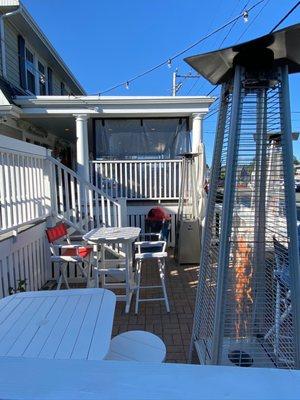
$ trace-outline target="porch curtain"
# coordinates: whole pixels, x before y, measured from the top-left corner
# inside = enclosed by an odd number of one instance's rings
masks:
[[[107,119],[95,120],[94,132],[95,154],[96,159],[148,159],[170,159],[178,157],[181,154],[190,150],[190,135],[187,118],[162,119]]]

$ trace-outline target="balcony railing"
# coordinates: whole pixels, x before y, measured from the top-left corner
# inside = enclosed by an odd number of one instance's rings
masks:
[[[92,183],[97,187],[113,198],[124,197],[130,200],[177,200],[179,196],[181,177],[181,171],[182,161],[178,159],[174,160],[137,160],[95,161],[91,162],[91,175]]]

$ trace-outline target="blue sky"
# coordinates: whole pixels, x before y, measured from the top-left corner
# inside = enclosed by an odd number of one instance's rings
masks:
[[[127,0],[92,0],[83,2],[71,0],[23,0],[24,4],[86,90],[90,94],[99,93],[118,83],[123,82],[166,59],[239,14],[248,2],[247,9],[258,0],[213,0],[209,1],[191,0]],[[189,73],[190,69],[183,61],[184,57],[218,48],[224,40],[222,47],[244,41],[269,32],[287,11],[295,4],[296,0],[266,0],[250,13],[248,23],[239,20],[231,30],[227,28],[174,61],[171,69],[165,66],[133,83],[128,90],[122,87],[108,94],[111,95],[170,95],[171,89],[172,72],[176,67],[181,74]],[[300,131],[300,76],[294,75],[290,81],[293,130]],[[206,95],[212,88],[203,78],[196,80],[186,79],[178,95]],[[204,127],[204,138],[209,162],[211,158],[215,129],[215,115],[206,121]],[[300,22],[300,6],[280,27]],[[300,160],[300,141],[294,144],[294,153]],[[218,89],[213,94],[218,96]]]

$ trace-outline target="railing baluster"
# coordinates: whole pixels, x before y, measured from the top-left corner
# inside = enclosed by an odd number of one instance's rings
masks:
[[[63,192],[62,175],[62,169],[58,167],[57,169],[58,171],[58,195],[59,199],[58,203],[59,207],[59,213],[62,215],[64,215],[64,199]]]
[[[147,167],[147,162],[146,162],[143,164],[144,168],[144,193],[143,198],[147,198],[147,189],[148,181],[147,172],[148,174]]]
[[[11,159],[9,167],[9,172],[11,180],[11,192],[12,212],[12,221],[13,225],[16,225],[18,222],[18,212],[17,207],[16,188],[15,169],[15,160],[14,162],[15,155],[13,154],[11,154]]]
[[[115,193],[114,197],[118,198],[119,186],[118,178],[117,167],[118,167],[117,163],[114,163],[114,179],[115,185],[113,182],[113,186],[115,186]]]
[[[122,162],[115,165],[117,166],[119,172],[118,173],[119,178],[118,187],[118,192],[116,197],[123,197],[123,164]]]
[[[93,197],[93,193],[91,189],[90,188],[86,189],[88,190],[89,210],[89,219],[91,223],[91,228],[93,229],[95,227],[94,216],[94,210]]]
[[[177,193],[176,186],[177,188],[176,173],[177,165],[174,161],[173,166],[173,191],[172,195],[174,199],[175,198],[177,197]]]
[[[0,154],[0,196],[1,208],[0,206],[1,214],[1,225],[2,229],[4,229],[8,226],[7,215],[6,191],[6,185],[5,178],[4,157],[2,151]]]
[[[130,174],[129,176],[130,182],[130,199],[134,198],[133,197],[132,188],[133,188],[132,181],[133,183],[132,177],[133,179],[132,172],[132,166],[133,166],[131,162],[129,164],[130,172],[129,170]]]
[[[108,220],[108,225],[109,227],[112,226],[111,221],[111,203],[109,199],[106,199],[107,204]]]
[[[4,160],[4,167],[5,191],[6,199],[5,201],[7,213],[7,224],[8,226],[12,226],[12,216],[11,197],[10,184],[9,165],[9,154],[6,154],[6,160]]]
[[[105,207],[104,197],[105,196],[101,195],[101,205],[102,221],[102,225],[105,226],[106,226],[106,222]]]
[[[134,179],[133,177],[134,185],[134,198],[138,199],[139,198],[143,197],[142,190],[142,171],[141,165],[140,163],[139,173],[137,169],[137,164],[135,161],[134,166]],[[139,188],[138,185],[138,175],[139,177]]]
[[[159,197],[161,200],[162,196],[162,175],[161,177],[162,172],[161,170],[162,164],[163,163],[159,162]]]
[[[109,194],[108,193],[108,173],[107,171],[108,167],[107,163],[104,164],[105,168],[105,177],[104,175],[105,179],[105,193]]]
[[[68,175],[66,171],[64,171],[64,186],[65,204],[65,216],[69,221],[70,219],[70,207],[69,190],[69,182]]]
[[[70,189],[71,194],[70,199],[71,204],[70,205],[71,212],[70,214],[72,218],[73,221],[77,220],[76,219],[76,205],[75,190],[74,177],[72,176],[70,176]]]
[[[169,184],[167,198],[172,198],[171,188],[172,178],[172,167],[171,169],[172,163],[170,162],[168,162],[168,166],[167,170],[168,174],[168,180]]]
[[[84,222],[83,224],[83,211],[82,207],[83,203],[82,195],[79,181],[80,180],[76,179],[77,197],[77,216],[76,221],[78,221],[80,227],[83,231]]]

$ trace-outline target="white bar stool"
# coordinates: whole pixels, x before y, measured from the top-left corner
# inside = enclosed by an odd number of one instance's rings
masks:
[[[135,245],[137,249],[137,253],[135,254],[136,266],[137,287],[136,294],[136,299],[135,312],[137,315],[140,302],[163,301],[165,302],[167,312],[170,312],[169,304],[165,282],[165,260],[168,255],[166,251],[166,241],[144,241],[142,242],[136,242]],[[156,265],[157,265],[161,282],[161,285],[149,286],[141,286],[141,279],[142,265],[144,260],[154,260]],[[145,298],[140,298],[140,289],[153,289],[155,288],[161,288],[163,292],[163,297]],[[147,268],[151,268],[154,266],[147,266]]]
[[[165,361],[166,355],[166,347],[163,341],[157,336],[149,332],[135,330],[122,333],[113,338],[111,341],[109,352],[105,358],[107,360],[125,361],[148,362],[155,362],[160,363]]]

